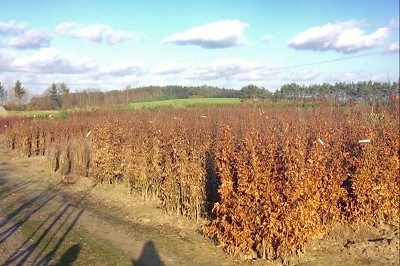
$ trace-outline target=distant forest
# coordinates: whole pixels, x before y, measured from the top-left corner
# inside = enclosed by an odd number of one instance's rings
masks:
[[[84,90],[80,92],[59,91],[57,96],[51,93],[40,97],[35,97],[31,99],[27,107],[32,110],[37,109],[45,109],[51,107],[56,97],[59,96],[60,102],[59,108],[74,108],[93,107],[112,106],[128,104],[134,102],[175,99],[198,98],[235,98],[239,97],[239,91],[231,89],[222,89],[217,87],[205,86],[196,87],[190,86],[145,86],[147,87],[131,88],[127,88],[123,90],[102,91],[96,90]]]
[[[352,82],[340,82],[333,84],[328,83],[308,85],[308,86],[296,84],[297,83],[286,84],[282,86],[273,93],[264,88],[253,85],[244,86],[241,90],[228,89],[209,86],[150,86],[135,88],[127,88],[123,90],[102,91],[98,90],[85,90],[78,92],[71,92],[65,83],[53,84],[49,87],[43,95],[31,98],[29,102],[20,104],[18,100],[10,100],[4,105],[6,109],[11,110],[21,109],[30,110],[69,109],[75,108],[96,107],[110,107],[127,104],[134,102],[138,102],[158,100],[195,98],[239,98],[250,101],[261,101],[265,100],[276,101],[285,100],[300,101],[325,101],[334,102],[342,105],[360,103],[371,105],[376,102],[381,103],[398,102],[399,94],[399,82],[373,82],[361,81],[356,83]],[[21,87],[21,83],[16,83],[17,87]]]

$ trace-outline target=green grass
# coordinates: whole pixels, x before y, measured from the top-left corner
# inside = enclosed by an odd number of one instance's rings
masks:
[[[100,239],[83,228],[78,226],[72,226],[72,221],[62,217],[57,220],[59,213],[51,214],[49,219],[44,225],[42,220],[38,220],[29,215],[29,210],[23,210],[16,213],[9,222],[15,225],[20,222],[23,221],[19,226],[23,239],[27,241],[18,254],[22,254],[20,259],[32,249],[34,250],[31,259],[40,253],[40,258],[50,262],[50,265],[121,265],[132,266],[133,262],[131,258],[120,250],[104,239]],[[11,214],[15,212],[20,206],[18,202],[25,202],[24,197],[19,195],[16,199],[22,199],[20,200],[11,202],[10,193],[11,190],[0,182],[0,194],[3,202],[10,202],[10,205],[6,204],[1,211]]]
[[[8,116],[15,116],[34,117],[42,117],[46,116],[48,117],[50,115],[55,117],[59,116],[60,112],[61,111],[53,110],[35,110],[33,111],[9,111],[7,112]]]
[[[135,102],[130,104],[128,108],[135,109],[151,108],[160,107],[165,107],[180,108],[201,106],[208,105],[225,105],[240,104],[240,98],[191,98],[189,99],[180,99],[164,100],[145,102]]]
[[[126,255],[106,241],[102,239],[98,239],[84,229],[77,229],[73,228],[69,233],[64,240],[62,244],[54,253],[52,257],[46,259],[51,259],[52,263],[59,265],[109,265],[111,262],[115,265],[123,265],[132,266],[132,260]],[[61,228],[55,238],[47,237],[40,239],[40,236],[49,228],[42,228],[38,226],[39,222],[29,220],[20,227],[24,238],[30,237],[30,242],[38,242],[39,239],[41,240],[36,248],[36,251],[41,251],[42,256],[51,253],[55,247],[59,238],[61,238],[65,228]]]
[[[55,251],[51,257],[47,257],[47,259],[51,259],[53,265],[109,265],[111,261],[117,265],[132,265],[132,260],[105,240],[101,240],[94,237],[88,232],[83,229],[77,229],[73,228],[65,238],[61,245]],[[53,232],[44,238],[40,238],[48,228],[39,227],[39,222],[28,220],[20,228],[25,239],[29,238],[31,243],[39,243],[34,249],[44,257],[56,249],[57,240],[59,240],[65,232],[65,227],[59,229],[59,232],[52,238],[51,236]]]

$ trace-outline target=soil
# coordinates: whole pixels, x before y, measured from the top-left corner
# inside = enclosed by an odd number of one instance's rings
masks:
[[[95,185],[88,178],[67,177],[62,178],[56,174],[45,170],[45,162],[44,157],[22,158],[2,147],[3,138],[0,134],[0,265],[45,265],[55,263],[50,259],[54,253],[43,254],[39,245],[30,244],[21,231],[21,225],[31,220],[39,223],[46,236],[55,238],[56,244],[52,251],[71,244],[64,240],[71,230],[82,230],[105,246],[111,245],[131,258],[132,264],[139,265],[322,265],[399,265],[399,228],[386,225],[367,226],[366,224],[339,226],[328,235],[317,239],[308,246],[304,254],[294,255],[271,262],[259,259],[251,261],[244,261],[225,253],[208,238],[199,233],[201,227],[206,221],[193,222],[186,219],[165,213],[156,200],[146,202],[128,193],[124,185],[112,186]],[[72,245],[67,251],[78,250],[72,258],[78,266],[80,246]],[[64,228],[64,234],[55,234],[56,228]],[[114,265],[113,260],[107,265]]]

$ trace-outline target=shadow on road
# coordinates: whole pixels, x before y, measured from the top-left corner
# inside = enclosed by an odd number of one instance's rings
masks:
[[[43,190],[37,188],[30,196],[23,193],[27,187],[31,185],[29,182],[20,182],[9,186],[0,183],[0,199],[2,203],[0,206],[0,244],[8,250],[8,258],[0,258],[2,265],[18,264],[16,265],[47,265],[51,262],[54,263],[53,258],[64,242],[70,232],[76,224],[84,210],[75,206],[57,196],[57,192],[56,185]],[[76,259],[81,249],[80,245],[72,245],[61,257],[60,265],[68,265]],[[21,226],[25,227],[24,240],[13,241],[13,237],[21,233]],[[53,212],[46,211],[45,206],[50,204],[54,204]],[[20,194],[17,198],[16,193]]]
[[[140,256],[138,260],[136,261],[132,261],[132,265],[135,266],[163,266],[165,265],[162,261],[159,255],[153,242],[151,241],[147,241],[145,245],[144,245]]]
[[[0,200],[4,198],[13,193],[17,193],[22,190],[26,187],[30,185],[33,182],[29,181],[20,181],[15,184],[10,186],[5,187],[2,189],[0,189]],[[6,182],[1,180],[1,173],[0,176],[0,184],[4,182]]]

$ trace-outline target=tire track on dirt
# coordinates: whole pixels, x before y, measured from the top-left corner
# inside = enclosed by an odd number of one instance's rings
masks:
[[[84,231],[106,245],[111,245],[120,250],[131,257],[133,262],[140,265],[236,265],[243,264],[214,247],[210,240],[206,241],[197,235],[196,242],[183,238],[176,234],[176,230],[166,225],[156,227],[149,225],[132,222],[127,222],[115,216],[115,212],[93,199],[89,189],[85,191],[71,191],[68,186],[51,177],[53,175],[44,171],[44,157],[22,158],[15,157],[12,151],[4,151],[0,145],[0,183],[3,187],[0,191],[0,215],[4,225],[0,226],[4,241],[1,257],[8,258],[7,263],[13,263],[23,260],[26,265],[39,262],[45,264],[51,261],[51,254],[43,254],[43,248],[38,248],[48,236],[53,241],[58,241],[56,248],[63,244],[63,238],[67,237],[68,231],[64,232],[62,236],[55,237],[58,228],[65,226]],[[38,222],[38,228],[34,233],[38,233],[38,243],[34,245],[26,240],[19,239],[15,244],[20,250],[8,250],[8,244],[18,232],[18,228],[30,219]],[[8,209],[16,202],[20,202],[12,210]],[[7,222],[12,224],[5,226]]]

